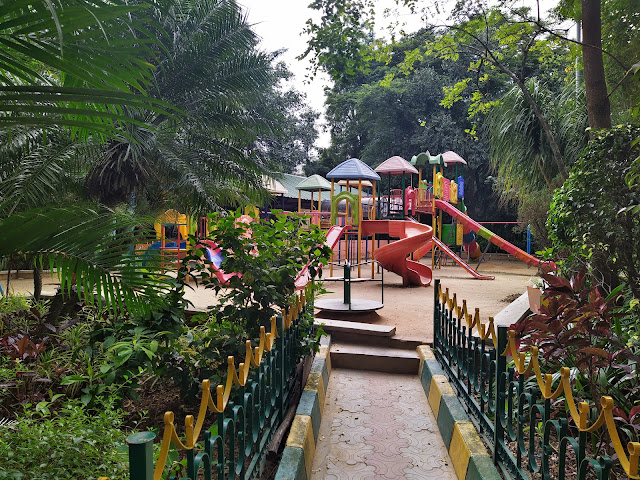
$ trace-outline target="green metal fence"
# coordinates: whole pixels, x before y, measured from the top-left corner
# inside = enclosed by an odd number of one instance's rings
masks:
[[[177,450],[186,463],[186,479],[252,479],[261,475],[265,462],[268,444],[284,416],[291,392],[290,378],[300,358],[300,343],[311,333],[312,323],[301,322],[305,310],[313,314],[313,305],[306,303],[306,294],[296,295],[296,301],[287,308],[285,315],[272,318],[270,333],[262,326],[259,346],[253,347],[247,339],[245,360],[236,368],[234,357],[229,357],[226,383],[218,386],[213,393],[208,379],[203,382],[202,397],[197,418],[190,415],[185,418],[185,435],[181,438],[177,433],[172,412],[165,413],[164,430],[159,457],[154,464],[153,445],[155,434],[151,432],[143,432],[132,435],[126,440],[129,445],[130,480],[159,480],[164,477],[170,453]],[[215,413],[215,421],[205,429],[204,424],[211,412]]]
[[[576,405],[573,397],[570,369],[564,367],[554,376],[542,372],[536,347],[525,353],[518,351],[515,340],[506,327],[494,327],[492,318],[486,323],[481,323],[478,308],[473,315],[468,312],[465,300],[459,307],[455,293],[450,296],[447,288],[444,292],[437,279],[434,286],[434,353],[463,405],[492,454],[494,462],[506,478],[521,480],[533,478],[577,478],[618,479],[622,475],[638,480],[638,462],[640,455],[640,442],[629,442],[626,448],[622,445],[614,420],[612,399],[604,396],[599,409],[582,402]],[[615,452],[615,460],[605,455],[589,458],[587,446],[596,439],[604,439]]]

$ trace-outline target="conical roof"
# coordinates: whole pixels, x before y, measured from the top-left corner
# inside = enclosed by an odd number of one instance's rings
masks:
[[[414,174],[412,173],[418,174],[418,170],[403,158],[399,156],[392,156],[380,164],[374,171],[379,174],[395,175],[399,175],[405,173]]]
[[[315,174],[305,179],[296,186],[296,190],[311,191],[319,191],[317,190],[330,191],[331,189],[331,184],[324,178],[317,174]]]
[[[372,180],[379,181],[380,177],[373,169],[360,160],[355,158],[353,158],[343,162],[330,171],[325,177],[329,179],[360,180]]]
[[[442,155],[445,165],[458,163],[466,165],[467,163],[465,160],[456,153],[452,151],[448,151],[442,154]]]

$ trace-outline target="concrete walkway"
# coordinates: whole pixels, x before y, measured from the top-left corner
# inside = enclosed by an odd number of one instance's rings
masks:
[[[311,474],[312,480],[423,479],[454,480],[456,476],[449,455],[438,430],[435,419],[417,375],[405,375],[333,368],[331,373]]]

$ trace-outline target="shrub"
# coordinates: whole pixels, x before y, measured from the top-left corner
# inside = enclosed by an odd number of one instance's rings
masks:
[[[640,127],[620,126],[601,133],[592,141],[574,166],[565,184],[555,192],[550,209],[547,225],[555,252],[565,257],[562,267],[566,273],[576,272],[585,265],[597,281],[610,291],[622,282],[626,282],[636,297],[640,297],[640,217],[627,208],[640,203],[640,186],[636,184],[627,184],[625,180],[634,160],[640,153],[640,144],[634,144],[634,140],[640,135]]]
[[[96,478],[100,476],[106,476],[113,480],[128,478],[128,459],[125,441],[126,434],[120,430],[122,423],[122,412],[113,409],[111,405],[104,405],[99,410],[89,411],[76,401],[70,401],[53,414],[42,404],[25,406],[25,416],[11,426],[0,426],[0,479],[25,480],[35,479],[42,480],[53,479],[58,480],[86,478]]]
[[[604,298],[598,287],[587,285],[586,273],[582,271],[569,280],[548,274],[541,275],[549,286],[545,289],[540,311],[516,323],[513,328],[520,343],[527,346],[537,345],[545,361],[543,368],[546,373],[556,373],[562,366],[571,368],[576,381],[579,398],[592,400],[596,405],[600,405],[600,397],[604,395],[612,396],[618,406],[629,413],[640,395],[640,378],[638,374],[637,316],[630,310],[628,295],[615,292]]]
[[[288,304],[296,289],[295,280],[299,272],[308,264],[311,277],[316,276],[319,264],[327,262],[331,250],[325,245],[325,236],[317,226],[306,227],[305,217],[276,214],[271,220],[255,220],[248,224],[239,221],[241,211],[237,211],[235,215],[226,217],[213,216],[212,234],[208,238],[224,248],[224,258],[221,267],[226,273],[239,272],[229,280],[228,289],[223,290],[223,285],[213,273],[211,262],[203,264],[203,249],[197,249],[184,261],[194,263],[201,274],[201,282],[208,288],[212,288],[219,294],[218,304],[209,308],[218,322],[229,322],[243,327],[252,339],[258,335],[260,326],[267,326],[272,316],[279,313],[279,308]]]

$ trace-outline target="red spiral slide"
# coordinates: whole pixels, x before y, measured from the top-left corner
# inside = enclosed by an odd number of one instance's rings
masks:
[[[387,234],[392,237],[400,238],[400,240],[378,248],[374,254],[375,260],[379,262],[382,267],[399,275],[403,278],[403,286],[417,285],[422,286],[429,286],[432,280],[432,272],[430,267],[406,257],[411,253],[431,242],[432,234],[432,227],[414,221],[388,220],[371,220],[362,222],[362,233],[364,237],[374,234]]]

